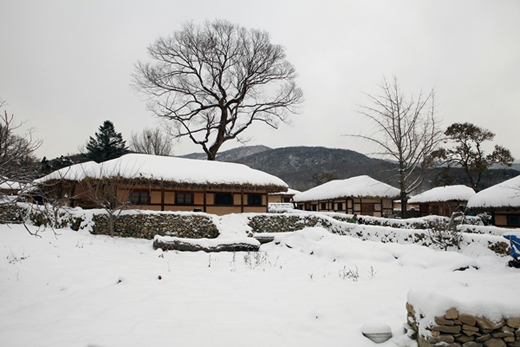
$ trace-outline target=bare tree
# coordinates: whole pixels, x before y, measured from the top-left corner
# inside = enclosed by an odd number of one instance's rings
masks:
[[[9,115],[5,109],[2,115],[0,113],[0,183],[10,182],[23,183],[27,183],[34,179],[37,173],[37,160],[33,153],[41,146],[42,142],[38,140],[33,139],[31,130],[23,136],[18,135],[14,132],[22,128],[23,122],[15,122],[14,115]],[[5,102],[0,100],[0,107],[5,106]]]
[[[114,167],[106,166],[102,163],[98,165],[92,162],[87,162],[63,168],[35,181],[41,192],[45,205],[55,210],[62,206],[80,206],[84,208],[99,208],[105,210],[107,214],[109,232],[113,237],[115,222],[121,213],[132,206],[131,193],[137,186],[136,180],[129,178],[136,168],[122,168],[118,165]]]
[[[153,129],[145,128],[140,134],[132,133],[131,138],[130,145],[130,149],[135,152],[140,153],[156,155],[168,156],[172,155],[172,142],[167,135],[162,132],[160,128]]]
[[[114,236],[115,222],[121,213],[132,205],[130,198],[130,188],[131,181],[120,176],[115,176],[113,177],[105,178],[101,179],[88,177],[78,183],[77,189],[82,192],[84,198],[86,198],[98,208],[100,208],[106,211],[109,225],[109,232],[112,237]],[[124,184],[126,184],[126,189],[121,189]]]
[[[420,186],[426,175],[426,169],[432,166],[431,154],[437,147],[442,139],[442,133],[438,127],[435,115],[435,94],[433,90],[425,95],[420,93],[418,97],[405,97],[399,85],[398,81],[396,77],[389,83],[385,78],[380,86],[383,94],[378,96],[366,95],[373,106],[364,106],[360,113],[372,121],[375,125],[376,131],[375,135],[354,135],[354,136],[376,144],[382,149],[378,154],[388,157],[397,162],[397,170],[401,201],[402,217],[406,218],[408,195]]]
[[[244,131],[254,122],[262,122],[276,129],[279,121],[285,122],[288,114],[296,112],[296,107],[302,100],[302,92],[294,82],[296,75],[294,67],[287,61],[284,48],[279,45],[272,44],[268,33],[253,29],[249,30],[226,21],[217,20],[198,26],[188,23],[170,37],[160,38],[148,48],[149,55],[154,59],[154,63],[137,63],[134,81],[136,88],[150,96],[149,108],[155,115],[174,122],[174,136],[178,138],[187,136],[196,144],[201,145],[209,160],[215,160],[217,153],[224,142],[233,139],[241,141]]]

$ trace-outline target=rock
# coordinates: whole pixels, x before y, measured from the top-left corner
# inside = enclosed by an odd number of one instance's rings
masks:
[[[491,336],[490,334],[486,334],[476,338],[476,341],[479,342],[484,342],[492,337]]]
[[[492,337],[498,338],[513,337],[514,339],[514,333],[510,332],[495,332],[491,333]]]
[[[451,343],[455,342],[455,340],[453,336],[451,335],[439,335],[441,336],[434,337],[430,337],[427,339],[429,343],[435,344],[440,342]]]
[[[435,317],[435,323],[439,325],[442,325],[451,326],[455,324],[453,320],[449,320],[441,317]]]
[[[494,322],[485,317],[477,317],[477,326],[484,331],[489,330],[495,330],[500,328],[505,325],[505,319],[502,318],[499,322]]]
[[[388,340],[392,337],[391,327],[385,324],[375,323],[365,323],[361,328],[362,334],[366,337],[372,341],[376,343],[380,343],[384,342]]]
[[[458,337],[456,340],[459,342],[463,343],[471,341],[474,341],[475,339],[475,337],[473,336],[463,336],[465,335]]]
[[[509,327],[516,328],[520,328],[520,317],[512,317],[507,319],[507,324]]]
[[[462,347],[483,347],[484,345],[480,343],[472,341],[468,342],[467,342],[462,345]]]
[[[465,324],[469,326],[475,326],[476,324],[476,317],[471,315],[465,314],[461,314],[458,319],[464,324]]]
[[[432,327],[432,331],[438,331],[446,333],[455,334],[459,333],[461,331],[461,327],[459,326],[448,326],[438,325],[440,326],[436,326]]]
[[[501,339],[492,338],[488,340],[487,339],[484,343],[484,346],[489,347],[507,347],[507,344]]]
[[[407,301],[406,303],[406,309],[409,314],[410,312],[410,315],[415,316],[415,311],[412,305],[410,305]]]
[[[446,319],[457,319],[459,316],[458,312],[456,308],[450,308],[450,309],[446,311],[446,313],[444,317]]]
[[[170,250],[187,251],[198,252],[196,251],[213,252],[230,252],[247,251],[251,251],[255,252],[259,250],[261,244],[239,243],[223,243],[217,244],[213,246],[203,246],[199,244],[185,240],[178,240],[168,241],[164,240],[156,239],[153,243],[154,250],[159,248],[165,251]]]
[[[467,331],[478,332],[479,330],[479,328],[477,327],[464,324],[463,326],[462,324],[462,329],[463,331]]]
[[[420,335],[417,340],[418,346],[419,347],[432,347],[432,344],[430,343],[422,337]]]

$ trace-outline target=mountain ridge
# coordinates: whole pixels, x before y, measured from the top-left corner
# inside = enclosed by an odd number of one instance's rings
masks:
[[[281,178],[293,189],[304,191],[331,179],[343,179],[361,175],[367,175],[398,188],[398,180],[395,162],[369,157],[363,154],[349,149],[331,148],[319,146],[297,146],[274,148],[260,145],[258,146],[243,146],[221,152],[217,156],[218,161],[234,162],[244,164],[254,169],[260,170]],[[517,176],[520,172],[511,168],[489,170],[482,178],[482,189],[501,182],[507,179]],[[435,181],[442,168],[433,168],[428,171],[427,177],[423,185],[416,193],[435,187]],[[462,169],[452,168],[450,173],[454,178],[453,184],[462,184],[469,185]],[[207,156],[203,153],[191,153],[180,157],[205,160]]]

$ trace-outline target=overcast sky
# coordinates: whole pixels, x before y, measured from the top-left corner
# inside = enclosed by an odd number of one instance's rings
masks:
[[[520,156],[520,0],[457,0],[408,1],[324,0],[316,1],[294,0],[192,0],[188,1],[160,0],[133,1],[87,0],[0,0],[0,98],[8,103],[6,111],[36,130],[33,134],[45,142],[36,154],[49,158],[77,152],[98,129],[105,119],[111,120],[126,140],[145,127],[154,127],[160,123],[146,108],[144,98],[130,86],[135,63],[147,59],[146,48],[160,36],[167,36],[180,29],[185,21],[200,23],[206,20],[225,19],[249,28],[261,29],[270,33],[272,42],[285,46],[288,59],[295,67],[299,75],[297,82],[306,95],[302,113],[291,117],[292,125],[281,125],[277,131],[262,125],[254,126],[247,135],[252,138],[248,145],[264,145],[272,147],[304,146],[322,146],[355,150],[367,154],[374,150],[365,144],[343,135],[350,133],[372,133],[373,129],[359,114],[360,105],[368,105],[365,93],[376,94],[383,76],[398,78],[404,91],[415,94],[435,88],[439,115],[443,128],[455,122],[470,122],[496,132],[495,142],[510,149],[517,160]],[[202,151],[187,139],[175,144],[175,155]],[[227,142],[222,150],[241,145]]]

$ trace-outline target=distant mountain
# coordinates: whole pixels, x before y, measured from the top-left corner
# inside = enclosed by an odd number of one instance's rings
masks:
[[[216,159],[218,161],[234,162],[244,157],[260,153],[266,151],[271,150],[271,148],[263,145],[259,145],[257,146],[245,146],[239,147],[218,153]],[[181,155],[182,158],[207,160],[207,155],[204,153],[190,153],[192,154]]]
[[[242,163],[252,168],[266,172],[281,178],[292,188],[303,191],[314,187],[323,179],[342,179],[362,175],[368,175],[373,178],[389,184],[398,187],[398,180],[395,162],[372,158],[360,153],[351,150],[320,147],[288,147],[272,149],[265,146],[244,146],[221,152],[217,156],[217,160],[222,161]],[[510,168],[504,169],[489,170],[482,178],[482,189],[516,176],[520,174],[520,172]],[[430,169],[427,178],[419,192],[432,188],[436,178],[442,169]],[[464,184],[468,185],[468,181],[463,171],[457,168],[451,168],[450,173],[455,179],[452,184]],[[206,154],[194,153],[181,157],[206,160]]]
[[[367,174],[377,179],[383,178],[385,176],[378,174],[394,165],[382,160],[371,158],[354,151],[342,149],[334,149],[322,147],[301,147],[289,147],[274,149],[245,157],[236,161],[254,168],[267,172],[279,177],[287,183],[293,188],[299,190],[306,190],[315,186],[321,175],[327,174],[331,178],[335,178],[339,179],[351,177],[363,174]]]

